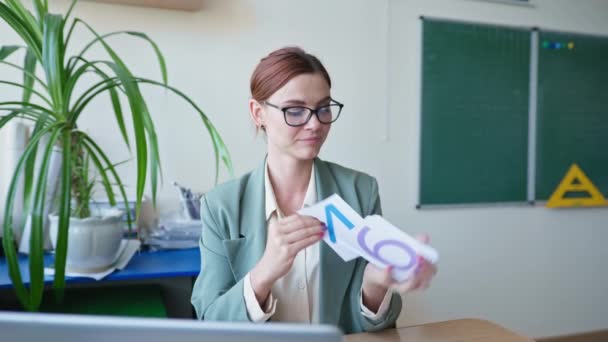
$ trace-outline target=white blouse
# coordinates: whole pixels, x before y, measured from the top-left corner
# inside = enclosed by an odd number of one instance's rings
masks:
[[[319,323],[319,274],[320,252],[320,242],[312,245],[299,252],[296,256],[291,270],[274,284],[263,310],[259,305],[252,287],[249,273],[244,277],[244,298],[249,318],[254,322],[264,322],[270,319],[273,321]],[[283,215],[277,205],[276,199],[268,173],[268,167],[266,163],[265,170],[265,215],[267,222],[267,226]],[[388,290],[376,314],[364,306],[361,298],[361,306],[362,314],[372,320],[379,320],[386,314],[392,293]],[[311,205],[317,202],[315,171],[313,166],[307,190],[302,207]]]

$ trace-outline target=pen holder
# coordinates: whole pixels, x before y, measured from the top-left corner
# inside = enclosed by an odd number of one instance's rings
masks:
[[[192,198],[188,199],[181,199],[181,204],[184,217],[191,220],[201,220],[200,211],[200,200],[203,194],[195,194]]]

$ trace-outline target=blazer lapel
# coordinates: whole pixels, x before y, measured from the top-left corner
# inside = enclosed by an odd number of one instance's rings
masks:
[[[352,276],[356,262],[356,259],[346,262],[337,254],[326,243],[322,243],[320,250],[320,296],[319,300],[320,308],[320,323],[338,324],[343,301]],[[317,190],[317,200],[320,201],[334,194],[343,196],[330,170],[324,162],[317,158],[315,161],[315,166]]]
[[[263,255],[266,243],[267,233],[266,220],[264,216],[265,209],[264,172],[265,160],[261,165],[252,172],[243,190],[242,196],[239,203],[238,215],[239,235],[237,239],[224,240],[223,243],[235,277],[236,281],[242,279],[255,265]]]

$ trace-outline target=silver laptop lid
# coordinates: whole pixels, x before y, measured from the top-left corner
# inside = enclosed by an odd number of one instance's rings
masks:
[[[14,341],[33,342],[48,341],[77,342],[117,342],[121,341],[136,342],[190,342],[213,341],[238,342],[306,342],[310,341],[321,342],[342,342],[342,334],[336,327],[324,325],[274,323],[256,324],[250,323],[210,322],[191,320],[141,318],[35,313],[7,312],[0,311],[0,330],[3,341]]]

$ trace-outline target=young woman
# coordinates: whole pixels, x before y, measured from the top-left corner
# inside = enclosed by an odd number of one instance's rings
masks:
[[[193,288],[192,301],[199,319],[256,322],[275,321],[335,324],[346,333],[378,330],[393,326],[401,310],[401,294],[428,286],[436,271],[435,267],[421,259],[415,276],[402,283],[394,283],[390,269],[380,269],[360,258],[345,263],[329,246],[320,242],[325,232],[325,226],[315,218],[297,215],[297,211],[305,205],[311,205],[335,193],[339,195],[362,216],[381,214],[377,182],[369,175],[318,159],[318,155],[332,125],[339,117],[344,106],[330,96],[331,82],[329,74],[318,59],[298,48],[283,48],[271,53],[260,61],[251,78],[250,115],[257,128],[266,134],[267,156],[258,168],[236,180],[220,185],[205,195],[201,205],[203,229],[200,245],[201,255],[201,271]]]

